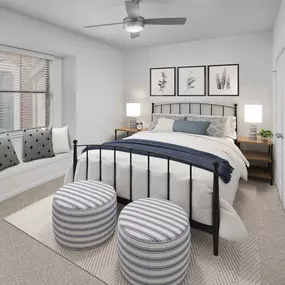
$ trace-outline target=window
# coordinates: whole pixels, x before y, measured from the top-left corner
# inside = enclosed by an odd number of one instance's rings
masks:
[[[4,51],[0,51],[0,133],[40,127],[50,126],[51,102],[52,98],[51,89],[51,70],[52,60],[18,53]]]

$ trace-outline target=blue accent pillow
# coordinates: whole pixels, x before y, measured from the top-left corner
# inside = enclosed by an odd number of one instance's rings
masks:
[[[193,121],[189,121],[185,120],[186,121],[179,120],[175,120],[173,126],[173,131],[176,132],[188,133],[192,134],[203,135],[207,135],[207,132],[206,132],[210,124],[210,122]]]

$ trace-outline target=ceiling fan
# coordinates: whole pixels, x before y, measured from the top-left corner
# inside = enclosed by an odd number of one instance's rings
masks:
[[[136,38],[140,36],[140,32],[143,30],[145,25],[183,25],[187,22],[187,18],[159,18],[145,19],[144,17],[140,16],[140,9],[139,4],[140,0],[125,0],[125,5],[128,16],[128,17],[124,18],[122,22],[111,23],[98,25],[94,25],[84,26],[84,28],[93,28],[107,26],[119,25],[123,25],[124,29],[128,32],[129,32],[132,39]]]

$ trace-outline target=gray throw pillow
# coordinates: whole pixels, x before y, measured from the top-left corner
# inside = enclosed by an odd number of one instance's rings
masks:
[[[189,121],[185,120],[184,121],[180,120],[175,120],[173,126],[173,131],[175,132],[179,132],[193,134],[202,135],[206,135],[206,132],[210,124],[210,122],[193,121]]]
[[[44,158],[49,158],[54,156],[52,141],[52,129],[48,129],[38,128],[40,129],[24,130],[23,150],[24,152],[23,158],[24,157],[23,161],[26,162]]]
[[[16,153],[13,145],[10,139],[8,134],[5,134],[0,136],[0,171],[4,170],[5,169],[19,164],[19,160]]]

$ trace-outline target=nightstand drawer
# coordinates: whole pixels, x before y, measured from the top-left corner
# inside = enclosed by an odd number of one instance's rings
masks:
[[[243,153],[245,157],[249,160],[256,161],[261,161],[270,163],[272,162],[272,158],[270,153],[262,152],[246,151],[243,152]]]

